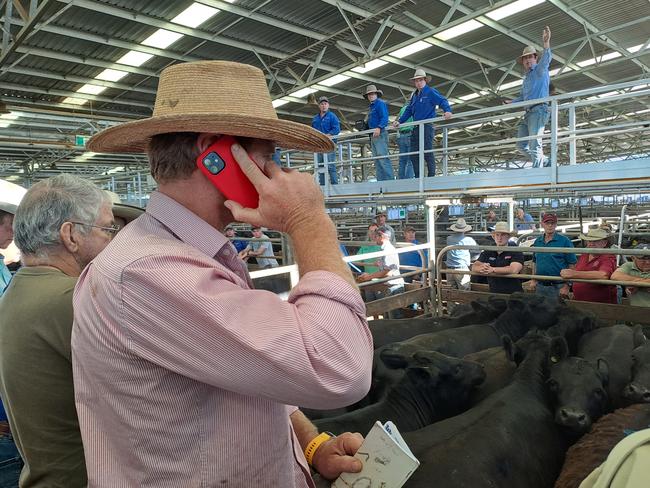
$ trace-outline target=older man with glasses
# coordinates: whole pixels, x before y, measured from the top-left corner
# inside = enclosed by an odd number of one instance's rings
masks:
[[[6,408],[12,433],[24,463],[20,486],[54,486],[81,487],[87,484],[84,454],[74,398],[71,351],[71,335],[73,323],[72,294],[81,271],[111,240],[119,228],[114,222],[111,201],[107,193],[82,178],[69,175],[60,175],[38,183],[30,188],[16,211],[13,225],[15,242],[21,253],[23,266],[15,275],[0,302],[0,393]]]
[[[638,255],[632,256],[632,262],[626,262],[621,266],[611,275],[610,279],[618,281],[622,281],[642,283],[646,284],[650,283],[650,244],[646,243],[637,244],[634,249],[641,249],[649,251],[647,255]],[[637,306],[650,307],[650,288],[644,287],[626,286],[626,293],[630,300],[630,305]]]

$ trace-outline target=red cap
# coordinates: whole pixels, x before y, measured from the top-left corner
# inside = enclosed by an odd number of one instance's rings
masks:
[[[542,222],[545,223],[557,223],[558,219],[557,220],[557,215],[553,213],[545,213],[542,219]]]

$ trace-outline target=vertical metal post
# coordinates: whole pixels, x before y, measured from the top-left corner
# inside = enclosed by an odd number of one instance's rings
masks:
[[[324,186],[324,190],[325,197],[329,197],[331,188],[330,184],[329,169],[329,153],[323,153],[323,162],[322,167],[319,167],[318,173],[323,175]]]
[[[569,145],[569,165],[576,165],[577,153],[577,146],[575,137],[576,135],[576,115],[575,106],[571,105],[569,108],[569,127],[570,135],[571,139]]]
[[[142,199],[143,201],[142,184],[141,174],[139,171],[137,174],[137,186],[138,196],[139,206],[141,207],[143,206]]]
[[[621,248],[623,236],[626,220],[626,213],[625,215],[627,205],[623,205],[621,211],[619,223],[619,224],[618,247]],[[621,255],[617,255],[617,267],[620,263],[620,261]]]
[[[557,184],[557,163],[558,141],[558,103],[556,99],[551,101],[551,153],[550,157],[551,165],[551,184],[553,185]]]
[[[508,228],[511,233],[514,229],[514,211],[515,201],[509,201],[508,204]]]
[[[286,164],[287,168],[291,168],[291,161],[290,152],[286,152],[285,154],[286,160]]]
[[[436,260],[435,249],[435,220],[437,205],[426,202],[427,208],[427,240],[429,244],[429,254],[427,267],[431,267],[429,274],[430,298],[431,303],[435,316],[440,316],[442,311],[441,307],[437,299],[437,288],[435,264]]]
[[[352,183],[354,182],[353,169],[352,159],[353,155],[352,145],[349,141],[347,144],[348,162],[348,170],[349,172],[348,183]]]
[[[419,172],[419,192],[424,194],[424,172],[425,168],[424,149],[424,124],[420,123],[417,128],[419,132],[419,144],[418,151],[419,160],[418,158]]]
[[[443,176],[448,176],[448,129],[445,125],[442,130],[442,140],[443,156],[442,160],[443,166]]]
[[[3,34],[2,43],[2,51],[3,55],[7,51],[11,34],[11,22],[13,6],[13,0],[7,0],[5,8],[5,18]]]

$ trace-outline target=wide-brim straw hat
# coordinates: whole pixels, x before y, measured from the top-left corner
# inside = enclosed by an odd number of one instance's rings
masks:
[[[516,59],[517,63],[521,64],[523,63],[522,58],[529,55],[533,54],[537,57],[539,57],[539,55],[537,51],[534,46],[526,46],[523,50],[522,54]]]
[[[8,202],[0,201],[0,210],[1,210],[10,214],[15,215],[17,208],[17,206]]]
[[[611,236],[605,229],[599,228],[590,228],[586,234],[581,233],[579,236],[580,239],[587,241],[597,241],[607,239]]]
[[[491,228],[491,232],[498,233],[504,233],[508,234],[512,236],[516,236],[518,231],[514,230],[510,230],[507,222],[501,221],[500,222],[496,222],[492,229]]]
[[[328,137],[307,125],[278,119],[270,97],[263,72],[258,68],[248,65],[224,61],[200,61],[174,65],[162,70],[152,117],[115,126],[104,130],[92,137],[87,144],[88,150],[95,152],[134,153],[145,152],[152,136],[165,133],[190,132],[222,134],[269,140],[286,149],[298,149],[314,152],[330,152],[334,150],[334,144]]]
[[[383,96],[383,91],[379,89],[377,89],[375,85],[367,85],[365,93],[362,94],[364,98],[368,98],[366,97],[371,93],[377,93],[378,98]]]
[[[143,208],[135,206],[119,203],[120,204],[114,203],[112,207],[113,216],[121,218],[125,220],[127,224],[137,218],[145,212]]]
[[[465,219],[461,218],[459,218],[455,223],[448,228],[448,229],[453,231],[456,232],[468,232],[472,230],[472,227],[466,223]]]
[[[422,69],[419,68],[415,70],[414,74],[415,75],[409,79],[413,82],[417,79],[420,78],[424,78],[427,83],[431,81],[431,76],[426,74],[426,72]]]

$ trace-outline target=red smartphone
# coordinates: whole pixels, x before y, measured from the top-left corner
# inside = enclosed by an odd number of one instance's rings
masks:
[[[257,208],[259,203],[259,196],[254,186],[241,169],[231,152],[231,146],[238,142],[234,137],[225,135],[221,137],[213,144],[208,147],[197,159],[197,166],[210,181],[227,199],[232,200],[247,208]]]

